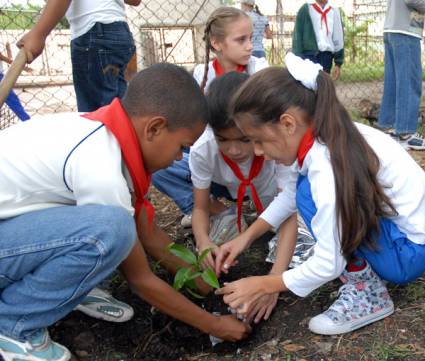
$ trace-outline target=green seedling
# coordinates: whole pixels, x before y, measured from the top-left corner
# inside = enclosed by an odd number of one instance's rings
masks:
[[[181,290],[185,291],[194,297],[200,299],[204,297],[195,292],[197,288],[195,282],[197,278],[201,277],[203,281],[213,288],[219,288],[220,286],[218,280],[214,271],[209,267],[204,270],[202,268],[202,264],[205,259],[211,250],[209,249],[204,250],[198,257],[191,251],[184,246],[173,242],[167,246],[167,250],[172,254],[189,264],[191,266],[179,268],[174,277],[173,288],[180,291]]]

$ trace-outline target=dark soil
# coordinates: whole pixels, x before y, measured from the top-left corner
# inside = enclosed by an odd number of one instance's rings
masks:
[[[321,288],[304,299],[299,298],[289,293],[282,294],[270,320],[255,326],[252,335],[248,340],[234,344],[222,343],[212,347],[208,336],[193,328],[151,309],[151,306],[131,293],[124,280],[118,275],[114,277],[112,288],[114,296],[132,305],[135,310],[135,317],[129,322],[122,324],[114,324],[93,319],[75,311],[51,328],[50,332],[53,339],[67,346],[75,356],[75,360],[87,361],[150,360],[323,360],[351,361],[356,360],[425,360],[425,277],[407,286],[388,285],[396,308],[394,315],[349,334],[329,337],[315,335],[308,331],[308,320],[328,307],[336,296],[340,284],[336,281]],[[174,204],[153,189],[152,199],[157,211],[158,223],[178,242],[189,244],[193,241],[191,236],[180,229],[179,224],[181,216]],[[270,265],[264,262],[266,254],[266,239],[257,242],[240,259],[239,265],[233,269],[227,279],[232,280],[251,275],[260,275],[268,272]],[[226,308],[220,298],[211,295],[201,302],[207,310],[226,312]],[[425,152],[413,152],[412,154],[421,166],[425,169]],[[160,276],[171,281],[171,277],[161,270],[156,270]]]

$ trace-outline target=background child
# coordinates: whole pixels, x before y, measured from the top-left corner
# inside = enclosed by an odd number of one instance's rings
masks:
[[[305,59],[309,59],[316,63],[320,64],[326,72],[330,73],[332,68],[333,63],[335,63],[335,67],[333,76],[336,81],[340,75],[340,69],[344,60],[344,41],[343,26],[339,9],[329,5],[328,0],[310,0],[300,8],[297,14],[293,34],[292,45],[293,53]]]
[[[242,204],[244,196],[248,195],[256,206],[257,212],[266,226],[261,233],[256,233],[255,238],[249,238],[250,243],[272,228],[278,229],[282,222],[281,216],[277,217],[277,221],[271,217],[266,217],[263,221],[263,214],[271,214],[263,209],[267,208],[277,194],[279,188],[286,187],[286,182],[296,181],[296,174],[285,167],[276,165],[274,161],[255,156],[252,145],[246,137],[242,134],[228,114],[228,105],[232,96],[241,85],[247,79],[248,75],[235,72],[230,72],[215,80],[211,83],[207,96],[210,115],[209,120],[209,127],[191,148],[189,163],[194,194],[193,229],[197,248],[200,253],[206,249],[212,249],[204,264],[216,270],[215,258],[217,254],[217,245],[232,240],[238,233],[238,229],[243,232],[242,223]],[[271,273],[280,274],[287,269],[293,253],[297,232],[296,215],[288,220],[280,229],[277,259],[272,268]],[[267,319],[276,304],[278,293],[262,298],[261,303],[257,304],[254,312],[247,316],[248,322],[256,315],[255,321],[259,322],[263,316]],[[218,188],[226,198],[237,201],[237,216],[232,208],[227,208],[223,203],[217,202],[215,215],[211,218],[210,205],[211,193],[217,195]],[[250,226],[246,232],[252,233]],[[244,237],[244,232],[238,237]]]
[[[207,20],[204,37],[206,49],[206,59],[205,64],[200,64],[195,67],[193,75],[203,91],[207,91],[210,83],[216,77],[231,71],[237,71],[252,74],[268,65],[265,59],[259,59],[252,56],[252,23],[250,18],[244,11],[231,7],[220,7],[213,12]],[[182,220],[182,225],[190,228],[193,203],[193,195],[188,162],[188,153],[185,153],[181,162],[176,162],[169,168],[156,172],[153,176],[152,181],[156,188],[173,199],[185,215]],[[211,50],[215,55],[215,59],[210,61]]]
[[[42,361],[69,360],[71,355],[66,348],[51,341],[46,328],[73,310],[84,298],[92,288],[119,266],[134,292],[158,309],[213,335],[228,340],[239,340],[247,335],[250,327],[229,316],[215,316],[198,307],[151,272],[145,255],[144,248],[173,272],[185,263],[163,250],[170,242],[170,238],[152,222],[153,208],[145,199],[149,186],[151,173],[182,157],[182,148],[190,146],[204,130],[207,112],[205,99],[197,84],[185,70],[169,64],[159,64],[142,71],[133,78],[122,101],[116,99],[108,106],[82,116],[77,113],[54,114],[20,123],[0,132],[0,249],[0,354],[5,360],[26,359]]]
[[[425,173],[413,159],[392,139],[378,130],[351,121],[348,113],[337,99],[332,79],[317,65],[288,53],[286,60],[288,69],[273,68],[262,71],[247,81],[237,93],[233,107],[234,119],[243,132],[253,142],[256,154],[265,156],[287,165],[297,162],[299,169],[295,202],[305,222],[316,240],[314,255],[301,265],[278,276],[250,277],[229,284],[217,292],[224,295],[225,302],[242,313],[249,311],[252,302],[263,295],[279,291],[289,290],[300,296],[305,296],[325,283],[340,276],[345,284],[340,290],[339,297],[328,310],[312,319],[309,325],[311,331],[321,334],[338,334],[348,332],[385,317],[394,311],[393,303],[381,278],[396,283],[406,283],[419,277],[425,270]],[[224,259],[223,263],[232,264],[233,259]]]
[[[262,14],[259,9],[254,0],[242,0],[241,3],[241,9],[244,11],[250,16],[253,23],[253,35],[252,39],[253,45],[253,50],[252,55],[258,58],[265,58],[266,55],[263,43],[263,38],[270,39],[272,38],[272,34],[267,17]]]

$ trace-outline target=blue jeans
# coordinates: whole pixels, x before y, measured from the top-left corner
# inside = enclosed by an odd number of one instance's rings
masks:
[[[8,106],[16,115],[21,121],[24,121],[30,119],[30,117],[26,112],[23,107],[18,97],[14,91],[12,90],[9,94],[5,101],[5,102]],[[4,76],[4,75],[1,71],[0,74],[0,80],[1,82]]]
[[[383,279],[398,284],[404,284],[413,281],[425,272],[425,246],[411,242],[398,228],[394,222],[388,219],[382,218],[380,221],[380,232],[373,237],[377,246],[377,250],[372,250],[362,245],[356,250],[355,255],[368,261],[373,270]],[[317,211],[317,209],[312,197],[310,182],[306,176],[299,176],[297,186],[296,200],[298,210],[313,237],[316,238],[311,227],[312,220]]]
[[[108,24],[96,23],[88,32],[77,38],[71,41],[71,54],[74,86],[76,94],[78,111],[83,112],[93,111],[103,106],[108,104],[116,97],[120,98],[124,95],[127,85],[124,76],[125,69],[135,50],[134,40],[126,22],[116,22]]]
[[[193,184],[191,180],[191,174],[189,166],[189,153],[183,153],[183,157],[181,161],[176,161],[169,167],[155,172],[152,176],[152,184],[161,192],[173,199],[173,200],[184,214],[191,214],[193,207]],[[215,183],[211,183],[210,190],[211,194],[217,198],[222,197],[232,201],[234,201],[226,187]]]
[[[252,56],[259,58],[263,58],[264,57],[265,59],[266,55],[265,51],[261,50],[255,50],[253,51],[252,52]]]
[[[396,134],[411,134],[416,132],[418,121],[422,84],[422,72],[420,39],[409,35],[394,33],[384,33],[385,57],[384,89],[379,116],[378,125],[382,128],[395,128]]]
[[[16,217],[0,221],[0,333],[15,339],[24,340],[37,330],[48,326],[59,320],[69,313],[81,302],[88,292],[111,273],[129,253],[136,238],[135,224],[130,214],[122,208],[109,206],[89,205],[87,206],[65,206],[30,212]]]
[[[315,54],[303,54],[300,56],[304,59],[308,59],[315,63],[322,65],[324,71],[328,73],[330,73],[332,68],[333,62],[333,58],[334,56],[332,52],[326,51],[324,52],[318,52]]]

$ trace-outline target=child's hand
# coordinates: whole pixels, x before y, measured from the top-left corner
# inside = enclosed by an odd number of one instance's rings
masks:
[[[217,245],[215,244],[210,240],[202,242],[198,246],[198,254],[201,254],[204,250],[208,249],[212,249],[211,250],[206,257],[202,264],[203,268],[205,269],[209,267],[213,270],[215,270],[216,266],[215,261],[216,253],[218,249]]]
[[[270,316],[273,310],[277,303],[279,292],[275,292],[277,293],[262,295],[257,301],[250,312],[246,316],[246,322],[250,323],[254,320],[254,323],[259,323],[262,319],[267,320]]]
[[[215,264],[216,266],[215,271],[218,277],[221,272],[228,273],[229,268],[238,263],[235,260],[239,254],[243,252],[246,248],[248,243],[243,237],[242,234],[231,241],[224,244],[220,246],[217,255]]]
[[[266,294],[263,281],[264,277],[258,276],[254,276],[241,279],[224,285],[225,286],[214,291],[216,295],[223,295],[224,302],[237,312],[237,314],[246,318],[253,309],[259,298]]]
[[[224,340],[235,342],[241,340],[247,337],[251,331],[251,327],[246,323],[244,323],[238,320],[232,315],[226,315],[224,316],[217,316],[217,323],[213,327],[214,329],[210,332],[213,336],[218,337]]]

